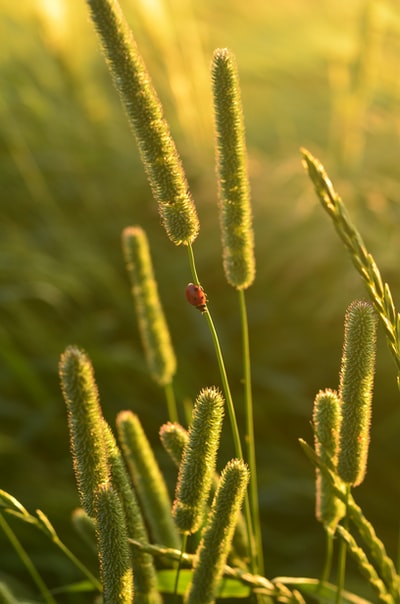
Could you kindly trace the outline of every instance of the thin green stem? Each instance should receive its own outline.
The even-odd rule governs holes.
[[[347,543],[342,539],[339,547],[338,566],[337,581],[336,604],[340,604],[341,603],[344,587],[346,566],[347,548]],[[347,511],[343,523],[344,528],[348,529],[348,525],[349,521],[348,516],[348,504],[347,504],[350,494],[351,485],[347,485],[346,494],[346,505]]]
[[[264,574],[264,565],[259,504],[256,461],[254,430],[253,407],[251,372],[250,351],[248,323],[245,293],[244,288],[237,291],[239,296],[242,338],[243,372],[245,403],[246,428],[245,439],[247,450],[247,460],[250,471],[249,496],[253,523],[253,530],[256,542],[258,565],[258,572]]]
[[[208,324],[213,341],[219,367],[221,379],[227,405],[228,412],[231,424],[232,434],[234,443],[235,453],[238,458],[243,460],[244,459],[238,426],[235,410],[230,389],[222,353],[216,329],[211,315],[208,309],[207,309],[204,314]]]
[[[164,391],[166,399],[168,412],[168,416],[170,421],[174,423],[179,423],[179,419],[178,414],[176,402],[174,390],[172,381],[164,386]]]
[[[57,604],[35,567],[32,561],[2,514],[0,512],[0,525],[19,557],[35,583],[47,604]]]
[[[195,284],[200,284],[200,282],[197,273],[195,262],[194,254],[192,245],[188,245],[187,247],[190,269],[192,274],[193,280]]]
[[[231,425],[232,434],[236,456],[240,459],[244,459],[236,415],[221,348],[217,332],[210,311],[209,313],[208,306],[203,314],[207,321],[214,345],[221,378],[222,384]],[[244,503],[244,512],[247,531],[252,572],[258,572],[256,546],[254,536],[250,504],[248,492],[246,492]],[[187,245],[190,266],[194,283],[200,284],[196,269],[192,245]]]
[[[322,587],[329,580],[329,576],[331,571],[332,564],[333,546],[333,535],[332,531],[326,530],[326,548],[325,561],[320,581],[320,586]]]
[[[59,548],[70,560],[89,580],[96,589],[100,592],[102,592],[102,585],[100,581],[90,572],[86,566],[82,564],[80,560],[73,554],[58,537],[53,538],[53,541]]]
[[[181,549],[175,581],[174,590],[174,597],[176,602],[179,602],[179,593],[178,595],[179,580],[180,572],[182,564],[186,550],[187,540],[187,534],[183,532],[182,536]]]

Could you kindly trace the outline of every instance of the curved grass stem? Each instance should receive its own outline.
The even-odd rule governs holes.
[[[103,588],[101,583],[77,557],[57,536],[53,541],[58,547],[66,556],[82,573],[101,594]]]
[[[36,569],[32,561],[9,525],[2,514],[0,512],[0,525],[20,559],[29,573],[40,592],[44,601],[48,604],[56,604],[56,600],[54,599],[40,575]]]
[[[221,380],[231,426],[233,440],[235,451],[235,455],[240,459],[244,459],[236,415],[222,352],[218,336],[210,311],[207,307],[203,314],[207,321],[213,342],[219,368]],[[249,495],[247,491],[244,501],[244,513],[248,538],[248,543],[252,572],[258,572],[257,555]],[[191,245],[187,245],[190,266],[194,283],[200,284],[196,269],[193,250]]]

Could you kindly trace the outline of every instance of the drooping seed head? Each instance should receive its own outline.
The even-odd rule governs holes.
[[[189,245],[196,239],[199,229],[199,221],[180,158],[163,113],[162,107],[136,43],[119,5],[115,0],[87,0],[115,86],[119,94],[135,136],[154,199],[157,203],[161,220],[169,238],[175,245]]]

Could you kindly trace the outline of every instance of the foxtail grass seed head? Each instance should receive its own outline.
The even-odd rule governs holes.
[[[336,392],[326,389],[318,393],[314,402],[313,420],[315,441],[315,451],[323,463],[336,472],[337,468],[340,422],[341,424],[341,403]],[[334,533],[337,525],[345,514],[345,504],[335,496],[331,482],[326,478],[317,467],[316,474],[316,517],[325,527],[328,532]]]
[[[118,91],[137,141],[140,153],[153,194],[158,206],[162,223],[170,240],[176,245],[193,243],[199,231],[199,223],[194,203],[190,193],[182,164],[163,113],[161,105],[135,41],[119,5],[117,0],[87,0],[88,5],[112,75],[115,87]]]
[[[367,302],[356,300],[348,308],[346,313],[344,342],[340,375],[339,396],[342,402],[342,418],[339,443],[338,474],[344,482],[353,486],[359,485],[363,480],[366,472],[369,442],[369,435],[375,364],[376,337],[377,321],[372,305]]]
[[[148,439],[137,415],[129,411],[122,411],[117,416],[117,430],[123,453],[127,465],[144,513],[154,539],[158,543],[175,548],[180,548],[181,540],[174,522],[171,516],[171,503],[166,484]]]
[[[189,432],[189,440],[185,448],[179,471],[175,497],[172,511],[177,527],[183,534],[195,533],[200,527],[211,486],[215,468],[224,411],[224,399],[219,390],[213,387],[205,388],[199,393],[194,407],[192,423]]]
[[[103,598],[104,604],[131,604],[133,600],[133,573],[131,565],[131,560],[128,542],[128,537],[123,508],[118,496],[108,482],[99,486],[96,495],[96,513],[100,566],[103,589]]]
[[[112,485],[121,500],[124,512],[126,525],[129,537],[145,544],[149,543],[147,531],[141,510],[138,502],[120,450],[110,426],[103,421],[105,443],[106,442]],[[135,548],[131,550],[132,567],[134,572],[134,580],[135,602],[146,604],[160,604],[161,599],[157,589],[156,573],[152,556],[148,553]]]
[[[103,436],[103,418],[92,365],[86,353],[74,346],[69,346],[60,358],[59,370],[62,390],[68,413],[68,422],[74,469],[82,505],[88,515],[92,517],[95,515],[95,493],[99,484],[107,481],[109,477],[109,471],[106,448]]]
[[[213,604],[216,598],[219,584],[230,548],[241,505],[244,498],[250,475],[248,468],[242,460],[234,459],[226,465],[221,475],[220,483],[214,498],[209,518],[204,530],[197,552],[192,581],[185,599],[185,604]]]
[[[161,386],[171,383],[176,370],[176,360],[167,324],[158,293],[157,284],[155,280],[147,237],[142,228],[132,226],[124,229],[122,236],[122,241],[124,256],[132,287],[132,294],[134,299],[139,328],[149,370],[154,380]]]
[[[238,289],[246,289],[253,283],[255,276],[254,239],[250,201],[250,189],[247,172],[245,134],[237,69],[234,55],[227,49],[217,49],[214,53],[212,65],[212,76],[216,137],[216,155],[219,195],[219,211],[225,276],[229,284]]]
[[[189,433],[184,427],[177,423],[168,422],[162,426],[159,433],[161,442],[164,448],[177,467],[180,465],[184,450],[189,440]]]

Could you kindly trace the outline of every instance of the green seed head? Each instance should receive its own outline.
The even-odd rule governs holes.
[[[244,498],[250,475],[248,468],[242,460],[232,459],[225,467],[221,475],[220,482],[212,503],[211,511],[196,554],[196,560],[191,584],[184,600],[185,604],[214,604],[219,584],[230,548],[241,505]]]
[[[189,435],[187,431],[184,427],[177,423],[168,422],[162,426],[159,433],[162,444],[164,448],[170,456],[175,465],[179,467],[183,454],[185,448],[189,440]]]
[[[177,549],[180,545],[180,540],[178,532],[171,516],[171,502],[166,484],[149,441],[144,431],[138,416],[130,411],[121,411],[117,416],[117,431],[123,454],[144,513],[154,538],[158,542]]]
[[[112,488],[108,482],[99,486],[96,495],[96,513],[99,555],[102,582],[103,586],[103,598],[105,603],[126,604],[133,601],[133,574],[124,513],[122,505],[117,494]]]
[[[113,79],[114,84],[119,93],[135,136],[153,195],[157,203],[162,222],[169,238],[176,245],[193,243],[200,228],[194,203],[190,193],[182,164],[167,123],[163,115],[162,107],[135,41],[118,3],[114,0],[87,0]]]
[[[338,471],[339,475],[344,482],[355,486],[359,485],[364,478],[366,472],[369,442],[369,434],[373,385],[375,365],[376,332],[377,322],[375,312],[369,303],[357,300],[350,305],[346,313],[345,322],[345,331],[339,390],[339,397],[342,402],[342,418],[339,447]]]
[[[150,373],[155,381],[162,386],[170,383],[176,370],[176,361],[167,324],[158,294],[158,290],[154,275],[146,233],[139,227],[127,227],[123,232],[122,239],[124,256],[132,287],[132,294],[134,298],[140,333]]]
[[[103,419],[96,382],[92,365],[85,352],[73,346],[69,346],[61,356],[59,368],[62,390],[68,413],[68,421],[75,474],[81,499],[82,505],[89,516],[93,517],[95,513],[94,504],[95,492],[99,484],[108,480],[109,476],[109,471],[106,448],[103,435]]]
[[[234,55],[228,49],[217,49],[214,53],[212,67],[212,77],[214,101],[217,156],[217,169],[219,180],[219,205],[224,271],[229,284],[238,289],[245,289],[251,285],[255,276],[254,240],[250,200],[250,190],[247,173],[244,126],[241,103],[239,82]]]
[[[318,393],[315,399],[314,406],[313,419],[315,439],[315,449],[318,456],[325,465],[336,472],[337,466],[339,438],[339,434],[341,419],[341,404],[336,392],[327,389]],[[318,468],[316,474],[316,516],[319,521],[322,522],[327,530],[333,533],[338,523],[345,514],[345,504],[335,496],[330,481],[328,481]]]
[[[217,388],[212,387],[203,389],[198,396],[194,407],[192,424],[189,434],[189,440],[184,450],[179,472],[175,501],[173,505],[173,516],[180,531],[187,534],[196,532],[201,524],[205,507],[210,490],[214,473],[221,429],[224,412],[224,398]]]

